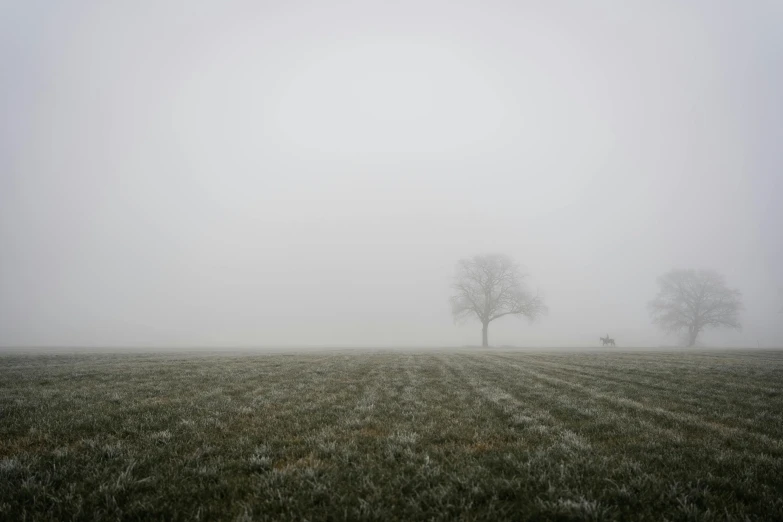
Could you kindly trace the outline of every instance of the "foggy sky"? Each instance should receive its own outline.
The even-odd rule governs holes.
[[[777,1],[429,2],[128,2],[16,0],[0,4],[0,345],[180,346],[199,345],[473,345],[480,343],[480,324],[453,325],[448,300],[456,260],[478,253],[507,253],[523,264],[551,312],[532,326],[508,317],[490,327],[490,343],[535,346],[594,345],[608,332],[624,347],[677,343],[651,326],[645,304],[656,295],[655,277],[673,268],[713,268],[744,293],[743,332],[710,332],[703,337],[704,345],[783,345],[783,232],[783,4]]]

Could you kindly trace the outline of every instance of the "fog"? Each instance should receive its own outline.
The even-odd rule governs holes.
[[[480,343],[480,323],[453,324],[448,301],[456,261],[475,254],[506,253],[521,263],[550,310],[533,324],[507,317],[492,323],[489,342],[499,346],[594,346],[608,332],[622,346],[656,346],[678,342],[652,326],[645,305],[655,296],[657,275],[674,268],[712,268],[744,293],[743,331],[707,331],[702,340],[707,346],[781,346],[783,342],[783,204],[783,31],[783,4],[774,0],[750,2],[312,2],[124,2],[24,0],[0,5],[0,346],[457,346]]]

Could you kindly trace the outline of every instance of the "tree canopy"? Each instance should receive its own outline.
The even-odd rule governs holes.
[[[523,316],[532,320],[546,312],[546,308],[539,296],[531,293],[524,284],[525,276],[522,272],[520,266],[506,255],[495,254],[474,257],[460,260],[457,264],[457,272],[452,287],[457,293],[450,298],[453,317],[457,321],[475,317],[482,323],[482,346],[488,346],[488,327],[490,322],[507,315]]]
[[[723,276],[713,270],[689,270],[677,269],[658,277],[658,282],[660,289],[658,295],[647,305],[653,322],[668,332],[683,334],[687,346],[693,346],[701,332],[706,328],[722,327],[736,329],[741,329],[739,313],[743,308],[740,291],[727,287]]]

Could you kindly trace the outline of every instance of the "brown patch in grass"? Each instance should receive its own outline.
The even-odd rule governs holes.
[[[469,444],[461,447],[472,453],[485,453],[491,451],[497,451],[505,449],[516,442],[515,440],[506,436],[497,435],[499,436],[490,436],[479,439],[475,439]]]
[[[73,446],[72,441],[54,441],[47,437],[31,437],[20,437],[0,442],[0,458],[13,457],[22,454],[45,454],[63,446]]]
[[[360,430],[360,435],[366,437],[376,438],[385,437],[387,433],[385,430],[381,430],[373,427],[365,427]]]
[[[282,460],[275,463],[273,467],[276,471],[287,472],[299,471],[310,468],[311,469],[321,469],[326,467],[326,464],[321,460],[315,457],[311,452],[310,454],[306,456],[293,461],[289,460]]]
[[[498,448],[494,443],[483,441],[479,441],[481,442],[476,442],[472,444],[467,447],[468,451],[472,453],[484,453],[492,450]]]

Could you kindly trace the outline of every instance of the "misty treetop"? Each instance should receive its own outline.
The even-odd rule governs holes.
[[[532,293],[524,283],[526,275],[522,273],[520,265],[508,256],[500,254],[492,254],[463,259],[457,263],[457,271],[452,287],[457,293],[450,298],[453,318],[457,321],[475,317],[482,323],[482,347],[488,347],[488,328],[490,322],[507,315],[513,315],[533,320],[546,312],[547,308],[540,297]]]
[[[683,334],[685,343],[690,347],[695,345],[699,334],[706,328],[722,327],[736,329],[741,329],[741,324],[739,314],[743,307],[740,290],[727,287],[723,276],[712,270],[675,269],[659,277],[658,282],[660,289],[658,295],[647,305],[653,322],[667,332]]]

